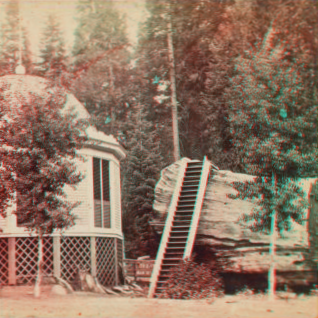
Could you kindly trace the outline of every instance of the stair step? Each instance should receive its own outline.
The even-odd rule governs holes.
[[[202,172],[202,166],[200,167],[201,166],[197,166],[195,167],[187,167],[186,171],[186,175],[188,173],[198,173],[198,174]]]
[[[186,240],[182,242],[167,242],[167,244],[170,248],[170,246],[181,245],[185,245],[186,244]]]
[[[192,194],[190,195],[192,196],[197,196],[197,191],[198,193],[197,189],[191,189],[193,190],[189,189],[185,189],[181,191],[180,196],[181,197],[188,195]]]
[[[174,231],[175,228],[179,233],[179,231],[177,230],[184,229],[181,231],[185,232],[185,231],[189,232],[190,224],[186,226],[182,225],[184,226],[177,225],[173,225],[172,227],[172,231]]]
[[[194,204],[187,204],[189,205],[185,205],[179,206],[178,204],[177,209],[180,208],[184,209],[185,208],[194,208]]]
[[[193,180],[189,179],[191,180],[185,180],[184,179],[183,184],[188,185],[190,183],[194,183],[194,185],[195,185],[199,184],[200,180],[200,179]]]
[[[193,215],[193,214],[192,210],[191,212],[181,212],[175,215],[174,221],[175,220],[189,220],[187,219],[191,220]]]
[[[180,203],[180,201],[184,202],[182,201],[192,200],[196,201],[197,195],[195,194],[191,195],[184,195],[180,196],[179,201]]]
[[[194,181],[198,181],[200,180],[200,176],[202,175],[199,174],[195,174],[197,175],[185,175],[184,177],[184,181],[192,181],[190,180]]]
[[[188,234],[188,230],[186,230],[176,231],[178,230],[174,231],[170,234],[173,234],[178,235],[179,233]]]
[[[196,196],[194,199],[183,198],[179,199],[178,206],[181,206],[180,202],[181,203],[186,204],[190,202],[194,202],[194,204],[196,200]]]
[[[188,162],[188,164],[186,165],[191,166],[201,164],[202,167],[203,163],[203,162],[199,160],[197,160],[193,161],[195,160]]]
[[[198,190],[198,184],[196,185],[183,185],[181,190],[181,194],[187,191],[189,191],[193,192]]]
[[[166,253],[169,252],[175,253],[173,252],[175,251],[179,251],[179,253],[184,252],[184,247],[166,247]]]
[[[183,252],[178,253],[180,254],[174,253],[169,254],[165,253],[165,259],[175,259],[177,258],[181,261],[182,260]],[[179,257],[176,256],[180,255],[179,256]]]

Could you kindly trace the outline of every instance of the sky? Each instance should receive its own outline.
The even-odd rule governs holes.
[[[68,51],[72,48],[74,37],[74,31],[76,27],[76,10],[77,0],[65,0],[61,1],[43,0],[20,0],[22,19],[22,23],[28,30],[30,40],[33,53],[36,57],[38,53],[38,47],[41,36],[48,14],[53,13],[59,18]],[[146,17],[146,11],[144,7],[144,0],[113,0],[117,9],[126,16],[126,20],[128,36],[133,45],[137,43],[138,24]],[[9,0],[0,0],[0,17],[2,22],[5,12],[5,7]]]

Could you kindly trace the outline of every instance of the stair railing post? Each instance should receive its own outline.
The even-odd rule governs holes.
[[[207,159],[205,155],[203,162],[202,168],[199,185],[199,188],[196,200],[193,214],[190,226],[189,232],[183,257],[183,259],[186,259],[191,257],[191,255],[196,234],[200,216],[207,185],[210,170],[211,164]]]
[[[158,277],[161,267],[162,259],[165,252],[171,229],[175,213],[183,183],[185,173],[187,166],[187,161],[183,160],[180,166],[176,184],[167,213],[167,217],[164,228],[160,243],[159,249],[157,253],[156,260],[153,268],[151,277],[150,282],[150,286],[148,296],[148,298],[152,298],[154,295],[156,287]]]

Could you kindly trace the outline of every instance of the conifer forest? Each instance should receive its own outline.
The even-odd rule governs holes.
[[[155,257],[159,239],[149,223],[155,217],[153,208],[154,190],[162,169],[183,157],[202,160],[205,155],[217,168],[258,176],[257,182],[249,186],[236,184],[240,197],[252,197],[265,192],[263,206],[270,205],[273,186],[281,192],[300,193],[292,180],[299,178],[317,177],[317,129],[318,83],[318,11],[317,0],[145,0],[146,18],[140,23],[136,45],[129,40],[125,16],[119,13],[111,1],[78,0],[73,48],[68,50],[58,15],[49,15],[41,30],[41,39],[36,57],[30,44],[28,27],[19,25],[19,2],[11,0],[3,8],[0,43],[0,76],[13,74],[19,57],[18,51],[22,49],[22,61],[27,74],[45,77],[67,88],[86,107],[99,130],[114,136],[126,151],[127,157],[121,165],[123,224],[127,257],[132,258],[145,255]],[[297,222],[300,214],[288,214],[283,207],[278,207],[279,221],[287,215]],[[268,224],[268,215],[254,224],[260,229]]]

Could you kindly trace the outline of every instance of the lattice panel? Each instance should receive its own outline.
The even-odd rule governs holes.
[[[123,241],[119,239],[115,239],[117,240],[117,257],[118,263],[120,263],[123,267]]]
[[[4,238],[0,239],[0,285],[4,285],[8,284],[8,274],[9,276],[8,269],[8,240],[7,238]]]
[[[16,238],[16,276],[18,284],[26,284],[33,283],[36,277],[37,269],[37,260],[38,246],[38,242],[36,237],[25,237],[21,238]]]
[[[96,250],[97,258],[96,262],[97,268],[97,277],[100,283],[106,286],[114,286],[116,283],[116,267],[115,242],[115,238],[102,238],[98,237],[96,240]]]
[[[90,241],[90,237],[63,237],[61,240],[61,269],[62,277],[68,281],[74,280],[78,268],[89,271],[90,273],[91,267],[91,260]]]
[[[52,275],[53,273],[53,238],[51,237],[44,237],[43,240],[43,265],[42,267],[43,275]]]

